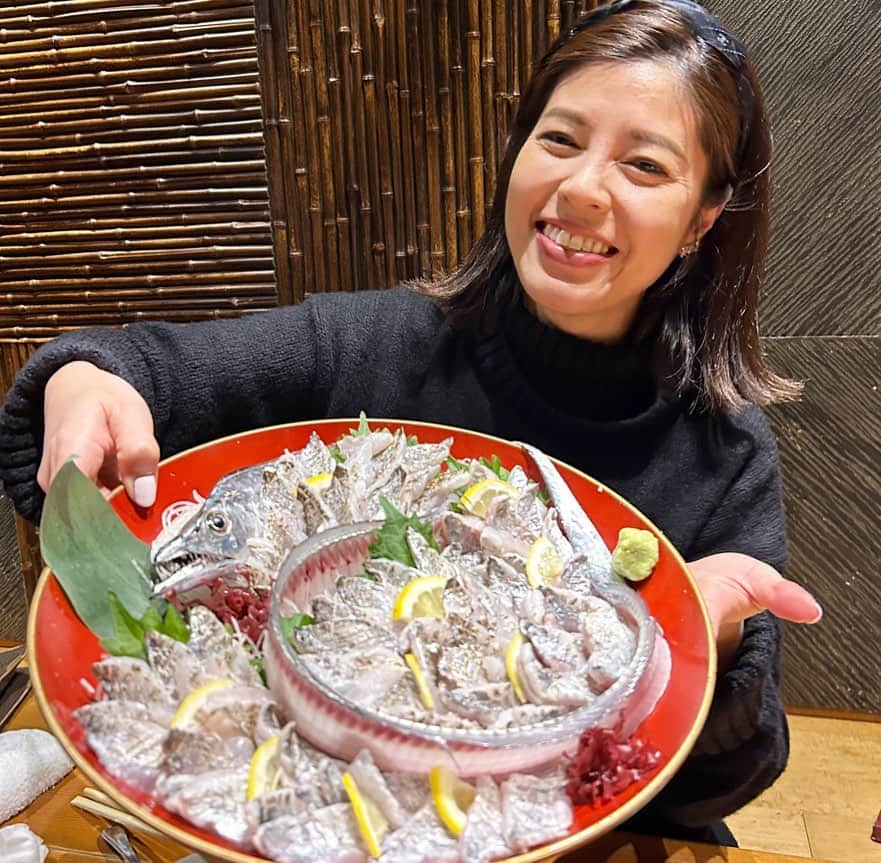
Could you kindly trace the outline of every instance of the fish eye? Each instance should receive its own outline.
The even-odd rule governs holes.
[[[207,514],[205,520],[208,527],[213,531],[217,533],[223,533],[227,532],[229,525],[227,518],[224,513],[217,511],[212,511]]]

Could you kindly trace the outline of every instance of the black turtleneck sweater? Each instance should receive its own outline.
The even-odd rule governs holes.
[[[756,407],[717,417],[689,410],[686,403],[656,386],[647,350],[627,344],[609,346],[587,342],[541,324],[520,305],[504,314],[491,334],[480,336],[453,328],[432,302],[401,287],[386,291],[318,295],[300,305],[236,319],[185,325],[142,323],[115,330],[86,330],[70,333],[41,348],[19,374],[0,415],[0,476],[19,513],[36,520],[43,500],[35,480],[41,449],[43,388],[50,375],[65,362],[84,359],[129,381],[150,404],[163,457],[207,440],[261,426],[320,417],[374,416],[439,422],[528,442],[588,473],[624,496],[660,527],[688,561],[720,551],[742,551],[780,568],[785,560],[785,536],[776,445],[766,419]],[[639,815],[639,827],[671,835],[705,826],[737,809],[770,785],[785,765],[788,749],[786,722],[779,700],[779,626],[765,613],[749,620],[736,666],[720,678],[708,722],[690,758],[667,788]]]

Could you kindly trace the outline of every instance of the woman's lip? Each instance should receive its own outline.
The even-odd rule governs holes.
[[[588,252],[567,250],[551,239],[537,227],[535,232],[540,250],[555,262],[574,267],[584,267],[593,266],[608,261],[615,253],[609,256]]]

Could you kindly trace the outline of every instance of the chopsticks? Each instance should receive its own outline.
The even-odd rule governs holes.
[[[85,787],[82,795],[75,796],[70,804],[81,810],[121,825],[135,832],[159,838],[164,838],[162,834],[133,815],[118,808],[112,799],[97,789]]]

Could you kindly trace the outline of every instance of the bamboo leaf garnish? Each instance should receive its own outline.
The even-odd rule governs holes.
[[[43,558],[55,575],[77,613],[86,626],[102,638],[112,638],[117,635],[114,618],[114,609],[108,598],[111,593],[117,597],[121,606],[137,621],[148,611],[152,586],[150,548],[131,533],[94,484],[69,460],[57,473],[46,496],[40,527],[40,544]]]

